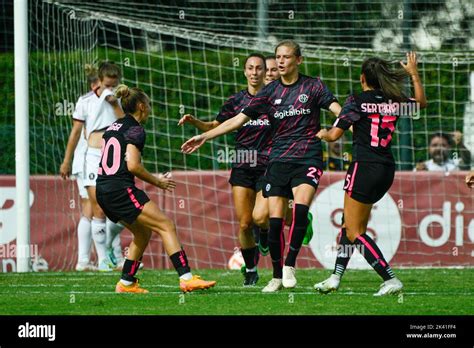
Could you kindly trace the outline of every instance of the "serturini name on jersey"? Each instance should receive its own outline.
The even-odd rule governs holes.
[[[361,108],[362,112],[369,113],[377,113],[385,115],[404,116],[414,116],[418,115],[420,111],[418,103],[394,102],[389,102],[387,103],[362,103]]]
[[[290,108],[289,110],[279,111],[275,112],[274,117],[277,119],[282,119],[286,117],[298,116],[303,115],[311,114],[311,109],[300,108],[298,109]]]
[[[243,127],[248,126],[270,126],[270,123],[268,119],[258,119],[254,120],[250,120],[243,125]]]

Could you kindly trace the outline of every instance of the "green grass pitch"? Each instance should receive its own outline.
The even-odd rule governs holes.
[[[315,282],[323,280],[331,273],[327,270],[302,269],[297,271],[298,286],[293,290],[285,289],[277,293],[262,294],[261,289],[272,276],[269,270],[260,270],[260,282],[256,287],[242,288],[242,276],[239,271],[217,270],[202,270],[194,272],[208,279],[214,279],[219,282],[213,289],[184,294],[179,291],[176,272],[168,270],[143,270],[138,273],[142,286],[150,290],[150,294],[114,294],[114,288],[120,273],[92,273],[74,272],[17,274],[13,273],[0,273],[0,306],[2,314],[7,315],[237,315],[420,315],[474,315],[474,269],[404,269],[395,271],[405,285],[404,294],[380,298],[373,297],[381,282],[374,271],[348,270],[338,292],[325,295],[317,294],[312,287]]]

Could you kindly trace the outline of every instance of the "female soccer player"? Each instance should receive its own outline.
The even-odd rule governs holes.
[[[257,270],[258,252],[252,229],[253,221],[252,214],[254,209],[268,211],[267,203],[262,195],[263,177],[268,160],[268,154],[270,149],[271,127],[267,115],[263,114],[258,119],[247,122],[237,133],[235,149],[237,154],[242,153],[244,160],[252,158],[253,164],[249,160],[239,163],[232,163],[231,176],[229,182],[232,186],[233,199],[237,217],[239,221],[239,238],[242,255],[245,261],[244,286],[252,286],[256,284],[259,278]],[[261,54],[253,53],[248,56],[244,63],[244,73],[247,80],[247,88],[231,96],[225,103],[214,121],[204,122],[196,119],[191,115],[185,115],[179,120],[178,125],[182,125],[187,122],[199,129],[205,131],[215,128],[221,124],[237,115],[243,108],[247,106],[264,85],[265,69],[265,59]],[[265,229],[261,233],[267,233]]]
[[[314,285],[315,289],[323,293],[337,290],[354,247],[358,249],[367,261],[384,280],[379,290],[374,296],[379,296],[398,293],[404,286],[394,274],[374,240],[366,232],[368,222],[373,205],[383,197],[393,183],[395,171],[395,164],[391,149],[391,140],[398,118],[411,116],[399,114],[403,104],[415,107],[415,101],[422,108],[426,107],[427,103],[417,68],[416,52],[409,52],[407,56],[407,64],[400,62],[404,69],[392,70],[388,62],[379,58],[370,58],[363,62],[360,79],[363,92],[358,95],[352,95],[348,97],[341,112],[332,129],[328,131],[324,129],[319,132],[317,136],[326,141],[331,142],[340,138],[349,127],[353,126],[353,161],[348,169],[344,189],[346,191],[344,199],[344,224],[340,232],[338,252],[335,269],[330,278]],[[406,98],[403,92],[404,79],[408,76],[412,78],[415,96],[414,100]]]
[[[78,261],[75,267],[77,271],[86,271],[95,270],[95,266],[90,263],[90,251],[92,238],[91,235],[91,228],[92,210],[90,201],[86,190],[83,184],[84,159],[87,148],[87,142],[83,134],[82,129],[83,121],[78,119],[79,115],[87,102],[91,100],[89,97],[93,94],[93,90],[98,87],[98,75],[97,70],[94,66],[87,64],[85,68],[88,83],[92,91],[78,98],[73,115],[73,126],[69,137],[64,159],[59,170],[64,180],[69,176],[68,171],[75,177],[81,199],[81,217],[77,226],[78,248]],[[72,167],[70,163],[73,156]]]
[[[129,228],[133,234],[134,238],[129,247],[128,254],[123,267],[121,280],[116,284],[116,292],[147,293],[148,291],[140,287],[138,281],[135,276],[139,268],[141,258],[154,230],[161,236],[165,249],[180,277],[180,287],[183,292],[209,288],[215,285],[216,281],[206,281],[191,273],[186,255],[178,240],[174,223],[162,213],[156,204],[151,201],[146,194],[135,186],[135,177],[162,189],[172,191],[176,184],[171,178],[169,173],[161,174],[156,177],[147,171],[141,163],[141,156],[145,143],[145,131],[143,125],[147,120],[151,109],[149,97],[140,88],[130,88],[121,84],[114,95],[121,100],[122,107],[126,115],[112,124],[103,135],[102,144],[102,153],[98,172],[97,187],[97,202],[108,217],[114,222],[120,221]]]
[[[312,78],[299,73],[299,66],[303,60],[299,44],[291,40],[284,40],[277,45],[275,52],[281,79],[273,82],[264,87],[242,112],[214,129],[192,138],[182,145],[182,152],[190,153],[202,146],[206,141],[239,128],[251,119],[256,119],[262,114],[268,114],[273,128],[272,147],[265,178],[264,196],[269,197],[270,222],[269,245],[273,268],[273,278],[262,291],[267,292],[275,292],[284,287],[291,288],[296,286],[295,269],[296,259],[304,238],[308,223],[309,206],[315,194],[322,171],[322,159],[321,140],[315,136],[320,129],[320,108],[328,109],[338,116],[341,108],[334,96],[319,78]],[[292,224],[290,230],[290,241],[284,268],[283,261],[284,238],[283,234],[285,213],[291,193],[294,197],[294,204]]]
[[[278,79],[280,78],[280,74],[278,70],[278,66],[274,55],[270,55],[270,56],[265,57],[266,69],[264,84],[267,85],[273,81]]]
[[[112,124],[118,117],[124,115],[113,95],[111,89],[117,86],[121,77],[121,72],[118,66],[110,62],[104,62],[100,64],[98,73],[99,77],[99,86],[83,100],[84,104],[80,111],[76,113],[74,119],[78,121],[73,129],[74,134],[74,138],[69,140],[66,152],[64,165],[61,166],[61,174],[63,178],[68,177],[71,171],[70,162],[70,155],[77,144],[82,128],[82,124],[85,123],[85,134],[88,145],[85,158],[85,167],[83,184],[86,188],[92,207],[93,216],[91,224],[91,231],[95,246],[98,258],[98,269],[101,271],[111,271],[107,255],[106,240],[107,230],[116,236],[117,232],[122,230],[123,226],[114,224],[107,226],[105,216],[99,205],[97,204],[95,192],[95,184],[100,157],[100,150],[101,138],[106,128]]]

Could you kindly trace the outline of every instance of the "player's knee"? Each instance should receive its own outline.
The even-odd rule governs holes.
[[[355,240],[356,240],[359,235],[360,237],[360,233],[359,229],[355,228],[351,228],[347,226],[346,227],[346,233],[347,237],[352,244]]]
[[[171,219],[167,218],[167,219],[159,224],[155,230],[159,231],[161,233],[176,233],[176,227],[174,223]]]
[[[250,231],[251,234],[252,230],[251,232],[252,223],[252,219],[248,218],[245,219],[241,219],[240,222],[240,231],[245,232],[243,231],[248,232]]]
[[[268,214],[262,211],[254,211],[253,216],[253,221],[257,226],[262,227],[267,227],[268,223]]]

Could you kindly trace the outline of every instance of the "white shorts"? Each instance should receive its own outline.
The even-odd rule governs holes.
[[[87,190],[84,185],[84,181],[83,179],[84,175],[82,172],[74,175],[78,187],[79,193],[81,198],[85,199],[89,199],[88,193]]]
[[[86,152],[85,163],[85,168],[83,185],[86,187],[89,186],[96,186],[96,182],[99,166],[101,155],[101,149],[88,147]]]

